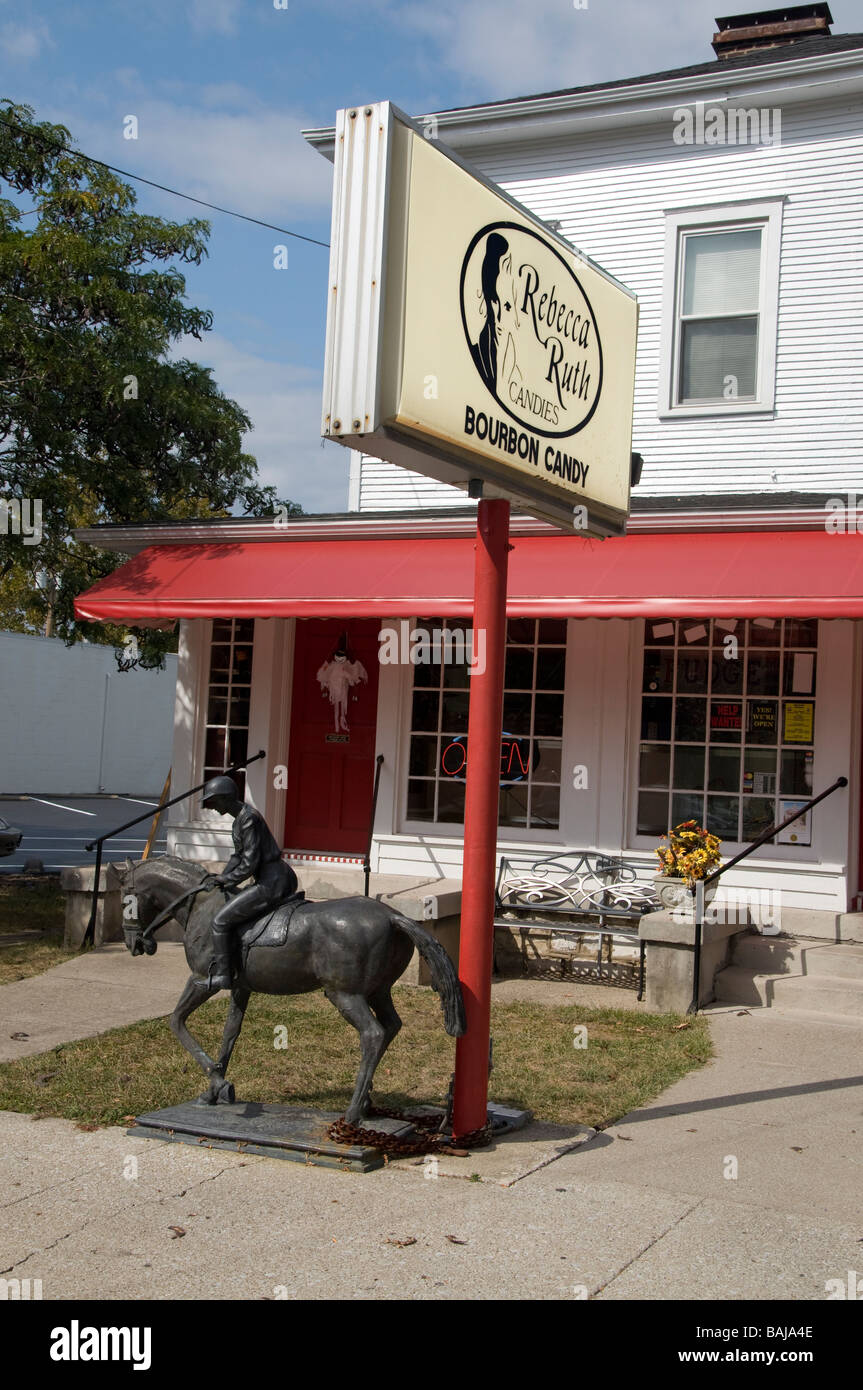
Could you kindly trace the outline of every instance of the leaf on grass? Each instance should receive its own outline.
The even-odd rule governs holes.
[[[674,1025],[674,1031],[678,1031],[689,1028],[691,1025],[691,1020],[687,1019],[677,1025]]]
[[[174,1239],[184,1237],[186,1233],[186,1229],[178,1225],[173,1225],[168,1228],[172,1233],[171,1238]]]
[[[417,1243],[417,1238],[410,1236],[403,1239],[387,1238],[385,1242],[399,1248],[407,1247]]]
[[[43,1086],[48,1084],[51,1079],[58,1075],[57,1071],[40,1074],[36,1079],[36,1084]]]

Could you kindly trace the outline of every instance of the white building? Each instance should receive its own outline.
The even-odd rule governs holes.
[[[831,35],[826,4],[789,10],[777,38],[729,22],[711,61],[686,69],[422,117],[428,135],[447,143],[636,293],[640,307],[633,446],[645,460],[626,537],[599,542],[562,534],[527,517],[514,517],[503,747],[510,775],[502,781],[499,848],[603,850],[651,868],[660,834],[692,816],[720,834],[726,856],[745,846],[789,808],[845,775],[851,784],[729,876],[731,885],[780,887],[784,905],[833,918],[859,905],[863,879],[860,818],[863,690],[863,506],[858,510],[863,419],[859,348],[863,309],[863,35]],[[245,793],[265,814],[290,856],[361,860],[367,838],[375,758],[384,755],[371,868],[417,878],[458,878],[461,866],[463,783],[453,771],[467,726],[467,668],[378,662],[379,630],[401,622],[465,625],[471,608],[473,512],[463,493],[356,454],[348,514],[298,519],[286,534],[263,520],[99,528],[90,538],[137,558],[79,600],[80,615],[182,618],[173,758],[175,785],[191,784],[263,747],[267,757],[249,768]],[[351,689],[346,738],[316,678],[343,636],[369,677]],[[180,853],[207,859],[223,854],[229,836],[207,812],[175,808],[169,843]],[[333,131],[313,131],[306,138],[331,158]]]

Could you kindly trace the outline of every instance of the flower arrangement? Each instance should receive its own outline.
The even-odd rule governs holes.
[[[719,851],[720,839],[708,832],[693,819],[677,825],[662,841],[656,852],[660,861],[659,873],[663,876],[684,880],[689,888],[693,887],[696,881],[705,877],[722,862]]]

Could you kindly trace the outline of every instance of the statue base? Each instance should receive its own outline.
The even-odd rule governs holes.
[[[385,1162],[383,1151],[373,1146],[337,1144],[328,1137],[327,1128],[340,1116],[335,1112],[324,1112],[292,1106],[246,1102],[212,1105],[192,1101],[138,1116],[134,1127],[126,1131],[129,1136],[190,1144],[205,1148],[217,1148],[351,1171],[366,1172],[381,1168]],[[405,1138],[415,1134],[414,1127],[405,1121],[375,1117],[367,1122],[369,1127]]]

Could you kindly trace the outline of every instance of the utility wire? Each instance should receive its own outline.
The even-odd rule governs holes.
[[[214,210],[278,232],[328,249],[329,244],[239,212],[222,207],[117,167],[61,143],[52,142],[32,130],[0,115],[0,122],[11,129],[15,129],[55,150],[59,149],[71,155],[152,187]]]

